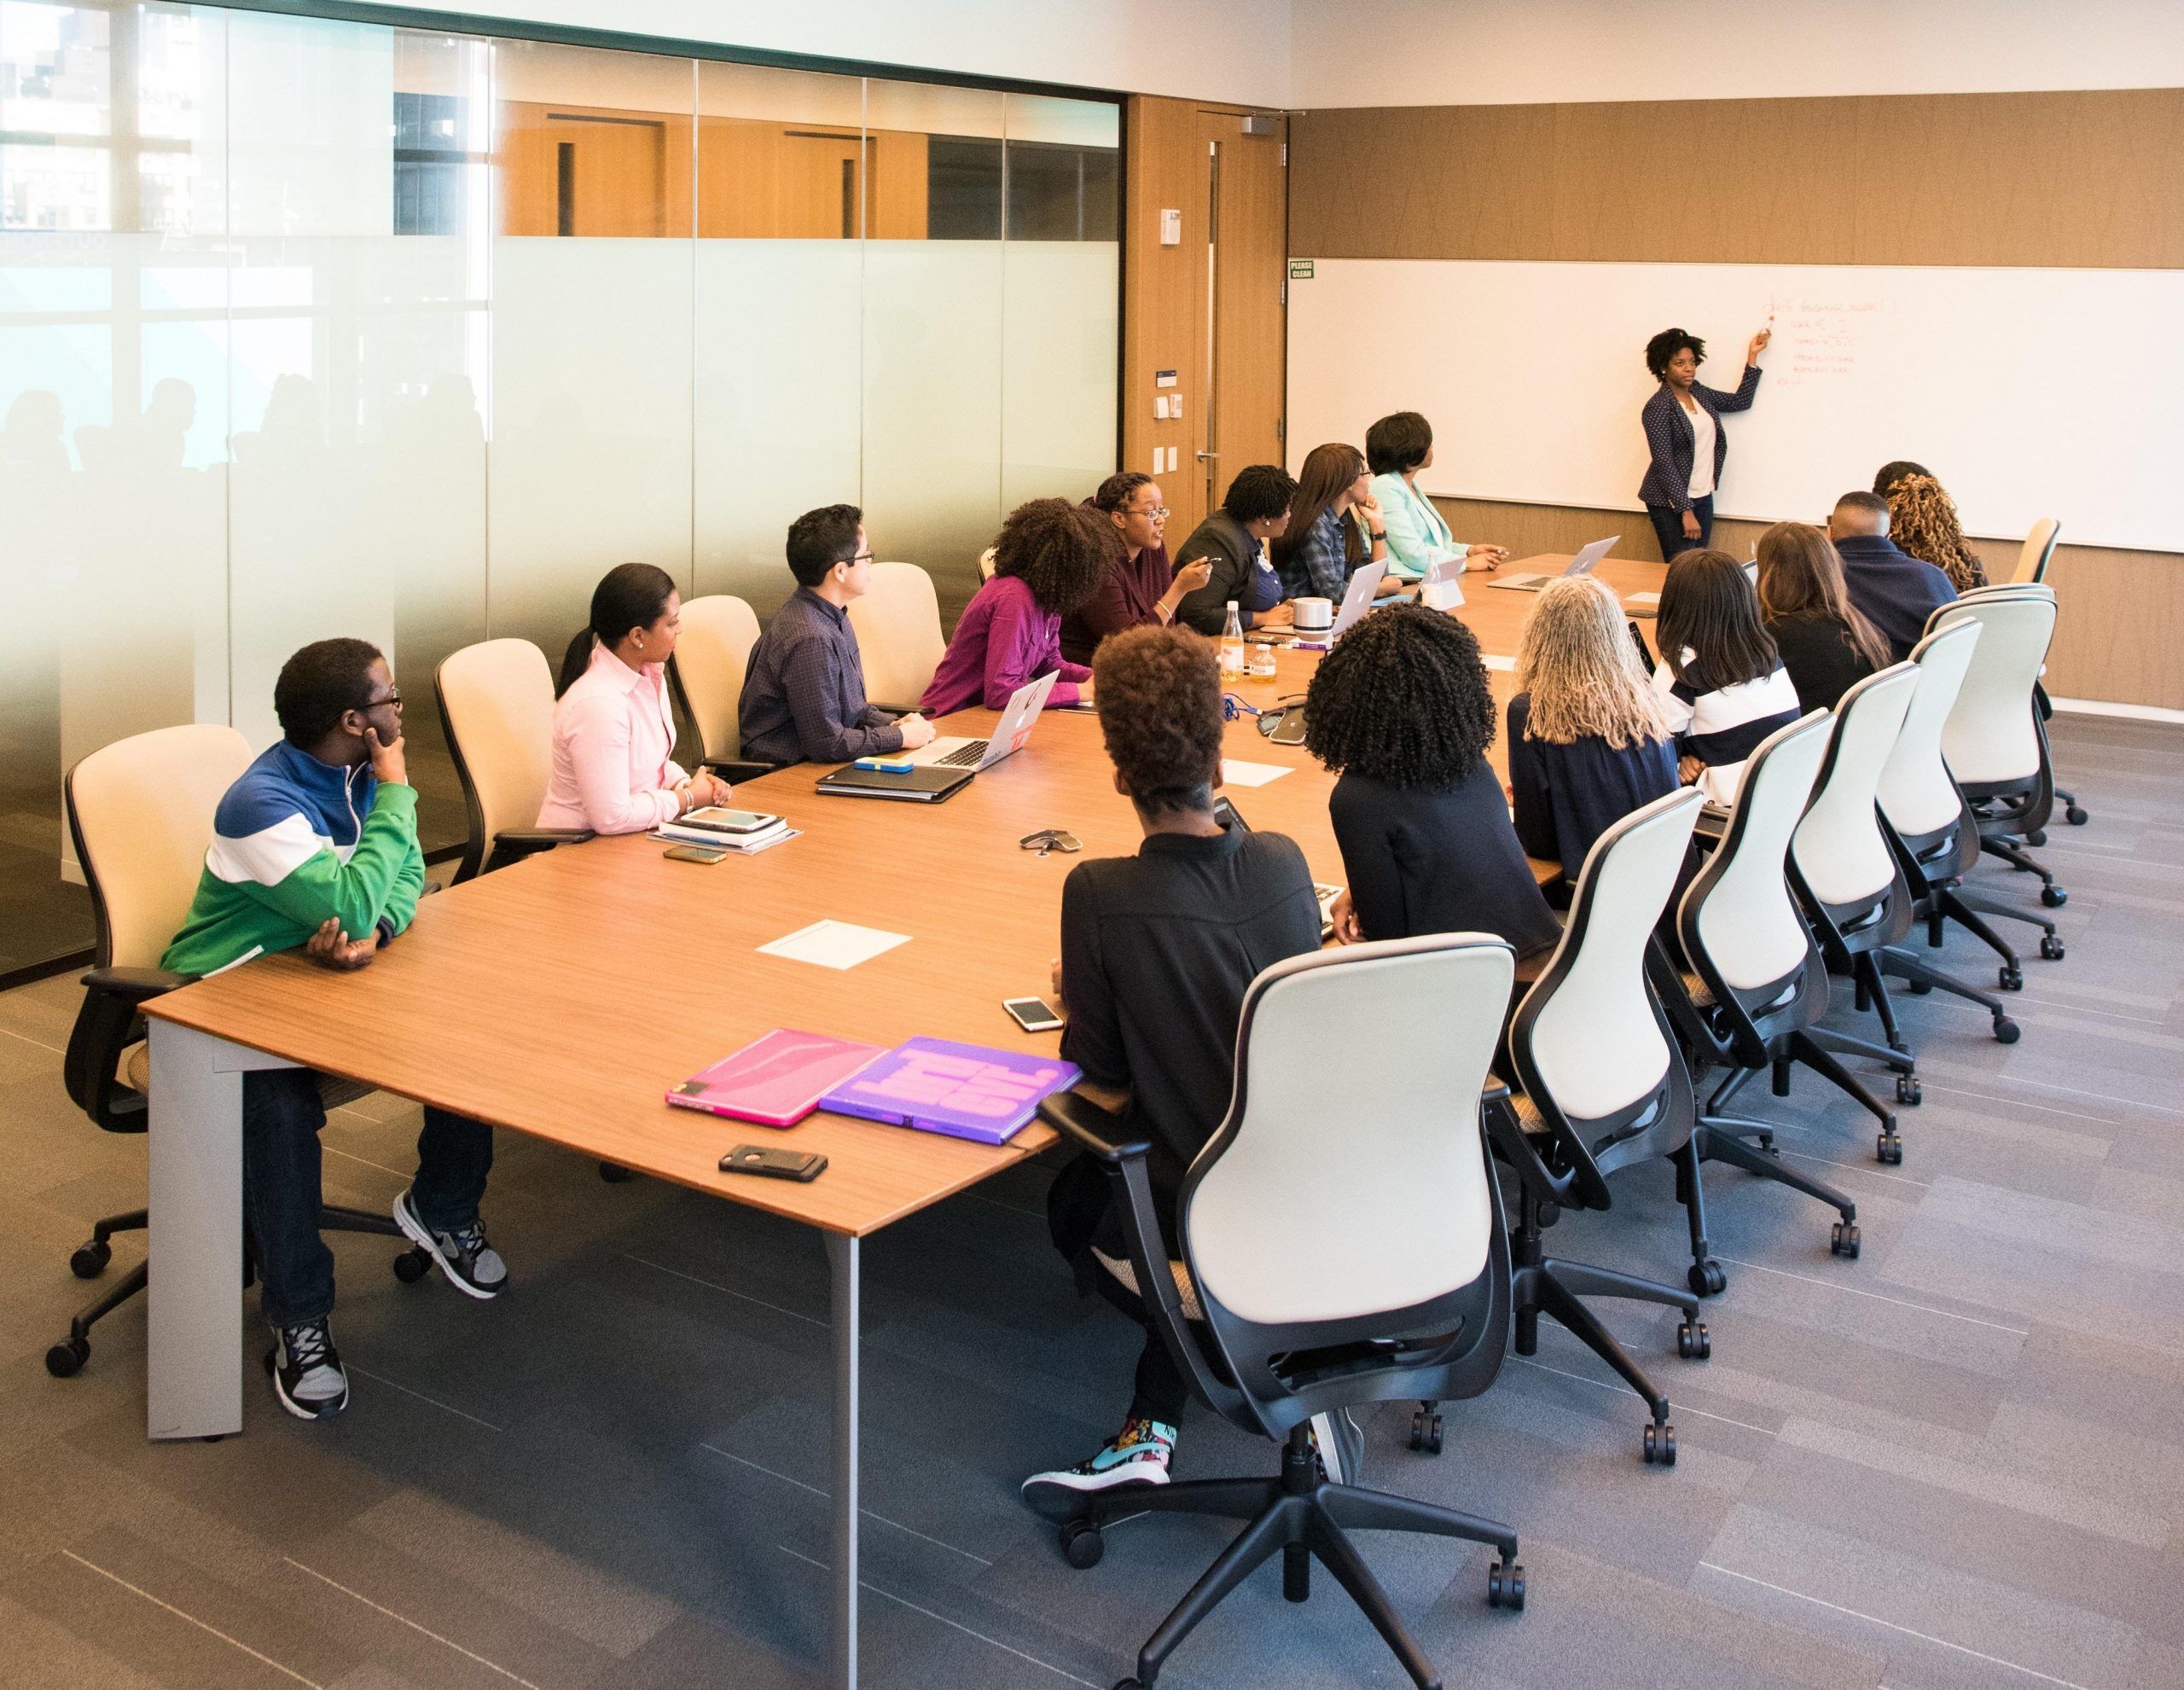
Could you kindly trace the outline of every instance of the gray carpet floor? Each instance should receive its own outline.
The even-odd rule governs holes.
[[[1783,1150],[1856,1195],[1866,1239],[1860,1262],[1829,1257],[1826,1211],[1781,1188],[1714,1171],[1712,1228],[1731,1283],[1709,1309],[1714,1359],[1678,1362],[1670,1310],[1596,1304],[1670,1390],[1682,1456],[1673,1472],[1640,1461],[1641,1406],[1554,1326],[1478,1400],[1451,1406],[1440,1460],[1406,1450],[1407,1407],[1368,1414],[1368,1482],[1507,1519],[1522,1534],[1531,1605],[1520,1617],[1485,1607],[1486,1551],[1374,1533],[1363,1550],[1452,1687],[1804,1690],[2142,1689],[2184,1684],[2184,729],[2071,717],[2055,723],[2058,760],[2094,821],[2054,831],[2042,855],[2068,886],[2065,961],[2026,961],[2020,1043],[1995,1044],[1983,1013],[1939,996],[1902,999],[1926,1083],[1899,1168],[1877,1164],[1868,1125],[1812,1079],[1754,1107],[1781,1123]],[[55,1382],[41,1359],[87,1291],[66,1268],[91,1217],[142,1200],[142,1141],[99,1135],[65,1101],[58,1068],[78,990],[58,979],[0,996],[0,1678],[10,1686],[790,1687],[819,1683],[827,1609],[828,1281],[815,1239],[755,1214],[645,1183],[606,1187],[588,1162],[504,1135],[488,1210],[515,1287],[494,1305],[392,1280],[386,1240],[342,1238],[337,1334],[355,1374],[350,1411],[322,1426],[288,1419],[253,1375],[243,1436],[211,1445],[144,1440],[141,1300],[100,1326],[84,1373]],[[1101,1305],[1078,1302],[1044,1240],[1038,1165],[891,1228],[868,1248],[864,1672],[875,1690],[1108,1684],[1226,1538],[1217,1525],[1146,1518],[1116,1528],[1098,1569],[1072,1572],[1014,1494],[1025,1472],[1083,1455],[1110,1432],[1125,1399],[1134,1335]],[[1329,1579],[1292,1607],[1269,1568],[1228,1600],[1162,1675],[1176,1690],[1318,1690],[1404,1681],[1375,1636]],[[1627,1176],[1612,1213],[1571,1217],[1553,1238],[1557,1254],[1666,1276],[1682,1271],[1683,1229],[1666,1169]],[[329,1198],[383,1207],[406,1182],[415,1111],[381,1097],[340,1112],[326,1135]],[[1271,1450],[1196,1413],[1183,1433],[1178,1475],[1271,1472]],[[1948,963],[1989,983],[1988,953],[1953,936]],[[1984,869],[1982,878],[2030,904],[2030,877]]]

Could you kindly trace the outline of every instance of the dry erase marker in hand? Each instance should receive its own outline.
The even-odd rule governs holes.
[[[897,774],[912,772],[915,764],[907,760],[892,761],[873,758],[862,758],[855,760],[854,766],[862,770]]]

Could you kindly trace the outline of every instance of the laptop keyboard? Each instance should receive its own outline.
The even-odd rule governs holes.
[[[975,767],[982,761],[988,749],[989,741],[981,740],[971,741],[935,761],[932,767]]]

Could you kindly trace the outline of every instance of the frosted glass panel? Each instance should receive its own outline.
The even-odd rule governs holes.
[[[456,163],[437,201],[437,234],[399,233],[397,210],[402,119],[430,97],[433,134],[456,160],[485,144],[490,50],[483,44],[343,24],[237,14],[230,27],[229,195],[235,231],[231,343],[232,485],[229,555],[234,722],[255,745],[278,736],[270,693],[282,664],[301,645],[335,636],[364,639],[382,648],[409,701],[405,727],[427,847],[462,838],[466,817],[433,705],[432,673],[441,656],[485,634],[485,429],[477,405],[486,384],[490,247],[483,164]]]
[[[783,555],[787,526],[799,514],[819,505],[861,502],[859,310],[863,245],[854,241],[701,241],[698,256],[696,431],[697,594],[727,593],[746,598],[764,617],[794,589]],[[874,540],[881,543],[880,514],[874,513]]]
[[[1112,241],[1009,241],[1004,243],[1002,503],[1006,509],[1036,497],[1086,497],[1117,464],[1119,247]]]
[[[627,560],[656,563],[686,584],[691,580],[693,276],[691,243],[653,240],[506,238],[495,242],[494,345],[489,517],[491,537],[491,632],[534,640],[557,665],[564,645],[585,620],[592,588],[610,566]]]

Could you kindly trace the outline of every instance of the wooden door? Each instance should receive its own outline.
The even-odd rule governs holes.
[[[1264,136],[1246,134],[1240,113],[1200,109],[1197,133],[1205,157],[1205,264],[1194,363],[1201,398],[1191,432],[1198,474],[1186,477],[1199,517],[1217,507],[1237,471],[1249,463],[1283,463],[1286,339],[1285,269],[1287,248],[1286,119]]]

